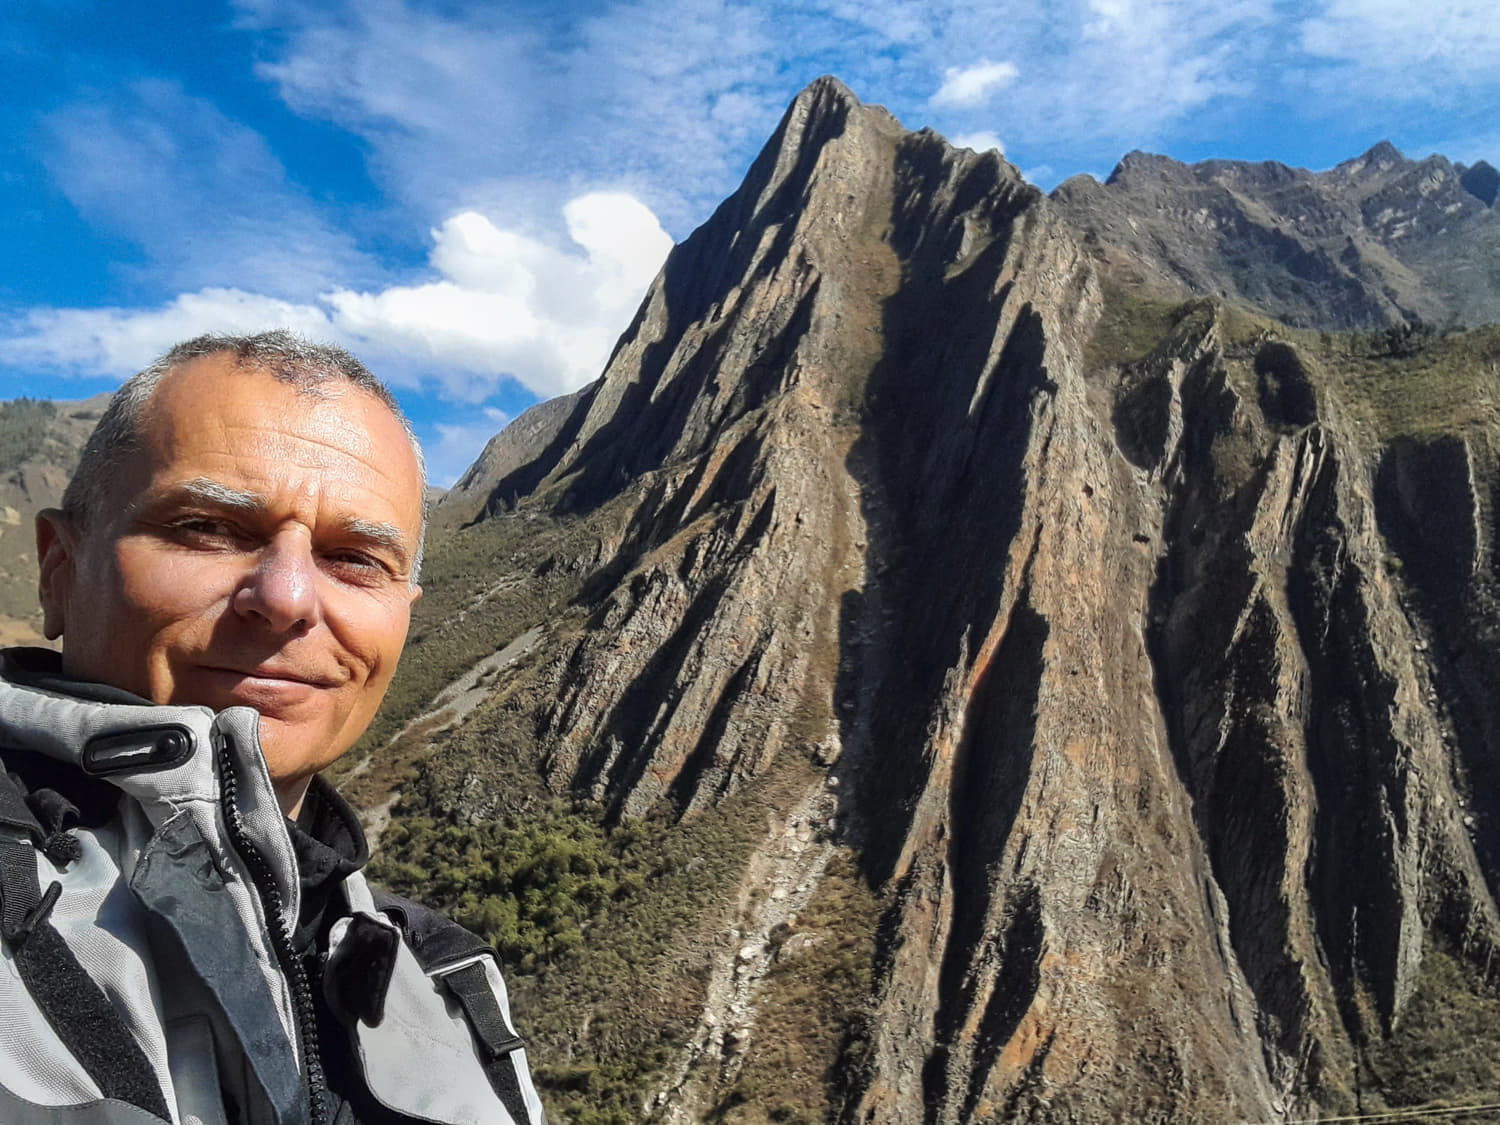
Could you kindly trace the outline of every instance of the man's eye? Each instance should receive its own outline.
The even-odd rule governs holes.
[[[227,521],[206,517],[189,517],[175,521],[171,525],[172,529],[189,538],[202,539],[233,539],[241,536],[241,531],[237,526]]]
[[[347,572],[370,575],[384,573],[387,569],[382,561],[372,555],[356,550],[331,551],[324,555],[325,562],[332,567]]]

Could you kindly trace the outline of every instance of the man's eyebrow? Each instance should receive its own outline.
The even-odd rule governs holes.
[[[190,499],[240,511],[257,511],[268,507],[269,501],[265,496],[249,491],[235,489],[214,480],[202,477],[179,482],[172,487],[171,492]]]
[[[351,518],[341,522],[341,528],[345,533],[360,537],[390,549],[399,554],[403,564],[409,559],[405,543],[406,537],[400,528],[393,524],[368,520],[361,518]]]

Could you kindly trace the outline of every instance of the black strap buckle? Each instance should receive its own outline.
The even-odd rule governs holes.
[[[497,1059],[522,1047],[524,1042],[507,1025],[497,999],[489,984],[482,961],[473,961],[461,967],[437,974],[442,984],[459,1002],[488,1060]]]

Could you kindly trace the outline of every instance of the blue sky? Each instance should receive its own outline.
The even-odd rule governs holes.
[[[821,73],[837,74],[865,101],[886,105],[910,128],[929,126],[970,147],[996,147],[1043,188],[1077,172],[1101,176],[1135,147],[1183,158],[1272,159],[1321,170],[1388,138],[1409,155],[1500,162],[1500,25],[1491,0],[1312,0],[1063,0],[1045,5],[993,0],[651,0],[617,3],[216,0],[10,0],[0,41],[0,396],[82,397],[110,388],[176,340],[201,332],[285,325],[348,345],[393,384],[416,423],[439,482],[452,481],[487,438],[527,405],[593,379],[671,244],[689,234],[735,186],[796,92]]]

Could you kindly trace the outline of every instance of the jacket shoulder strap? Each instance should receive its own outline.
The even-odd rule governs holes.
[[[397,923],[423,970],[459,1004],[469,1025],[481,1061],[492,1087],[516,1123],[541,1122],[540,1112],[533,1114],[529,1107],[537,1104],[530,1076],[522,1049],[524,1044],[511,1025],[494,951],[487,942],[436,911],[376,888],[370,888],[376,907]]]
[[[144,1052],[98,985],[89,976],[48,918],[63,888],[56,880],[43,893],[37,869],[37,851],[44,839],[43,828],[28,803],[20,781],[0,764],[0,933],[24,986],[66,1048],[72,1053],[107,1099],[121,1100],[166,1120],[170,1117],[163,1093]]]

